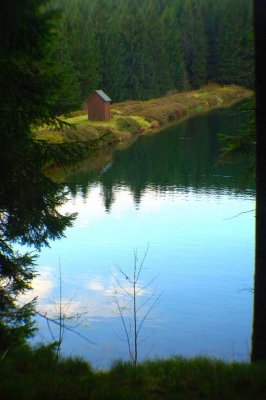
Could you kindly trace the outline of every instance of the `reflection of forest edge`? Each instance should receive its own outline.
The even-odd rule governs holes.
[[[80,192],[86,197],[90,187],[96,183],[101,184],[104,203],[108,211],[115,198],[114,194],[117,188],[123,186],[128,188],[132,194],[136,203],[140,204],[141,198],[147,187],[157,192],[163,192],[171,190],[194,191],[202,191],[220,194],[228,192],[242,194],[249,194],[254,195],[254,181],[245,171],[247,164],[246,160],[233,165],[222,165],[217,162],[220,148],[218,134],[222,132],[228,134],[237,133],[243,122],[245,117],[234,112],[234,108],[230,110],[216,110],[205,116],[195,117],[185,121],[164,131],[163,134],[142,137],[126,150],[116,152],[113,156],[113,163],[111,153],[103,154],[101,161],[105,159],[106,167],[99,173],[90,171],[90,161],[78,170],[67,175],[65,179],[68,187],[73,196]]]

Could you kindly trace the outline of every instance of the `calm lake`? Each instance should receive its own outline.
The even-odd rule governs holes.
[[[131,292],[129,279],[120,280],[118,268],[122,269],[127,277],[132,276],[134,264],[134,248],[137,252],[138,266],[147,250],[138,289],[139,322],[145,316],[152,302],[158,300],[145,320],[139,334],[139,359],[180,355],[188,357],[198,355],[218,357],[227,360],[247,360],[251,349],[252,308],[253,300],[251,290],[253,282],[254,234],[254,210],[254,193],[254,183],[245,179],[246,164],[228,165],[217,165],[219,148],[217,133],[235,133],[243,121],[243,116],[236,114],[234,109],[214,110],[206,115],[189,119],[158,134],[142,137],[127,150],[115,152],[113,159],[100,173],[88,172],[85,168],[67,175],[66,184],[70,192],[68,203],[63,206],[62,212],[79,212],[74,226],[66,231],[66,237],[51,244],[51,248],[43,250],[38,261],[40,274],[34,283],[34,294],[39,296],[38,309],[52,318],[59,314],[60,292],[59,264],[62,272],[61,303],[63,311],[68,318],[66,324],[91,342],[86,341],[76,334],[65,331],[62,349],[65,355],[82,355],[96,367],[108,367],[114,359],[130,359],[122,322],[114,297],[114,286],[118,293],[116,297],[124,313],[125,323],[132,314],[130,300]],[[51,333],[44,319],[38,318],[39,329],[35,342],[48,341],[58,338],[57,327],[50,323]],[[78,313],[82,314],[78,322],[71,318]],[[117,279],[124,289],[124,296],[118,286]]]

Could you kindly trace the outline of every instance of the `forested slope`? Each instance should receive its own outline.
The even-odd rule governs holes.
[[[93,90],[101,88],[115,101],[130,99],[147,99],[160,96],[173,89],[186,90],[198,88],[208,82],[216,82],[222,84],[237,84],[253,88],[253,63],[254,55],[252,39],[252,0],[89,0],[52,0],[52,7],[61,9],[61,14],[58,24],[58,37],[54,46],[53,55],[64,82],[63,88],[58,95],[58,111],[61,112],[79,107]]]

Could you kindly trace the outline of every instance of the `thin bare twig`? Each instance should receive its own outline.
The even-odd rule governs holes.
[[[225,220],[230,220],[236,218],[241,215],[244,214],[251,213],[249,212],[254,212],[255,210],[256,209],[251,209],[253,210],[244,211],[237,214],[232,217],[222,219]]]
[[[87,342],[91,344],[96,345],[97,343],[90,340],[86,337],[80,333],[78,332],[74,329],[70,327],[65,325],[64,328],[66,330],[72,333],[73,333],[83,339]],[[36,314],[50,322],[58,326],[60,325],[60,322],[58,320],[54,319],[51,318],[46,315],[48,314],[43,314],[40,312],[35,310]]]
[[[83,335],[76,330],[80,326],[82,322],[81,317],[89,312],[88,311],[80,312],[72,314],[69,314],[69,310],[73,301],[77,294],[77,291],[64,305],[63,298],[63,284],[61,263],[61,259],[59,256],[59,263],[58,267],[59,273],[59,297],[54,306],[56,316],[52,316],[45,313],[41,313],[38,309],[35,313],[46,320],[49,332],[53,340],[57,342],[57,347],[56,354],[58,358],[64,336],[66,331],[73,333],[81,338],[91,344],[96,344],[95,342],[91,341]],[[53,324],[59,328],[57,340],[55,336],[51,327],[51,324]],[[69,322],[74,322],[72,321],[76,322],[70,325]]]
[[[132,277],[123,270],[120,266],[116,266],[116,270],[121,276],[123,283],[116,275],[114,278],[117,285],[122,291],[124,295],[120,301],[118,295],[119,293],[114,285],[113,296],[124,330],[129,354],[131,360],[134,366],[136,366],[138,359],[138,355],[139,345],[142,341],[139,340],[139,336],[143,325],[154,308],[158,303],[161,296],[156,294],[156,287],[153,291],[140,305],[138,299],[142,292],[153,284],[155,280],[159,275],[154,276],[149,282],[143,285],[139,285],[142,272],[144,268],[144,263],[146,259],[149,248],[149,244],[142,258],[139,262],[137,249],[134,249],[134,260]],[[129,310],[128,325],[125,316],[125,310]],[[130,285],[130,292],[124,284],[124,280]],[[125,296],[129,298],[130,300],[125,307]],[[140,311],[144,309],[144,315],[140,316]]]

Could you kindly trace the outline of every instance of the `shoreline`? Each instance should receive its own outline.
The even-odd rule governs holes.
[[[200,356],[191,358],[184,358],[180,356],[173,356],[169,358],[148,360],[138,363],[135,367],[131,362],[115,361],[109,370],[95,369],[83,359],[78,357],[68,358],[56,355],[56,348],[54,344],[50,344],[32,349],[25,345],[14,349],[6,354],[0,366],[1,379],[1,399],[55,399],[104,400],[132,399],[155,400],[169,399],[192,400],[199,399],[206,400],[221,399],[248,400],[252,399],[257,400],[265,399],[265,388],[266,364],[262,362],[258,363],[235,361],[227,362],[220,359]]]
[[[97,172],[101,171],[107,163],[111,162],[113,153],[118,150],[123,150],[131,146],[140,136],[147,135],[156,134],[191,117],[204,114],[212,110],[220,108],[227,108],[250,97],[254,93],[250,90],[236,85],[221,86],[212,84],[195,91],[175,93],[159,98],[143,101],[138,101],[130,100],[120,103],[114,103],[111,108],[112,117],[110,121],[89,121],[87,117],[87,113],[83,110],[71,113],[68,117],[61,117],[62,120],[70,124],[68,128],[61,132],[49,129],[40,129],[35,136],[39,139],[46,140],[50,143],[80,143],[84,142],[84,148],[88,145],[88,141],[95,144],[96,142],[96,147],[93,152],[82,158],[74,168],[88,169]],[[58,172],[63,169],[53,164],[47,167],[48,175],[61,177],[67,173]]]

